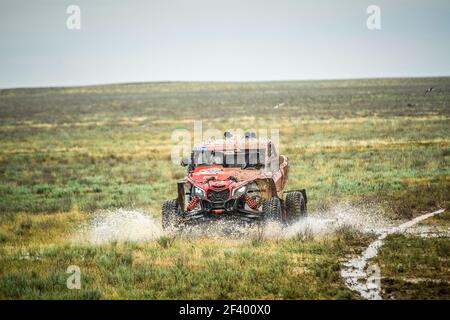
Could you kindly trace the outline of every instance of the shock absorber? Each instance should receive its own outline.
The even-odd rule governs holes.
[[[257,202],[251,197],[247,194],[246,193],[243,197],[248,206],[252,209],[257,209],[258,205],[259,205],[258,202]]]
[[[200,200],[196,195],[195,198],[194,196],[188,204],[187,207],[187,211],[190,211],[195,208],[200,201]]]

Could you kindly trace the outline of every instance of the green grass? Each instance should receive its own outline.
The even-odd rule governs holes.
[[[238,241],[226,239],[175,239],[165,236],[153,241],[133,243],[114,243],[97,246],[75,244],[70,241],[79,226],[85,222],[99,209],[124,208],[142,208],[158,217],[161,202],[176,195],[176,180],[182,177],[185,169],[170,163],[171,132],[179,127],[192,131],[194,121],[203,119],[203,129],[280,129],[280,151],[289,156],[291,166],[287,189],[306,187],[311,210],[327,208],[339,202],[372,203],[382,206],[391,217],[403,219],[440,207],[449,208],[450,177],[450,92],[443,90],[424,95],[425,89],[432,86],[446,88],[450,87],[450,78],[401,79],[235,83],[151,83],[65,88],[0,90],[0,298],[7,298],[258,298],[356,298],[339,277],[339,263],[344,255],[359,251],[370,239],[370,235],[359,235],[347,230],[325,239],[310,237],[283,240],[249,239]],[[82,291],[72,291],[65,287],[66,267],[72,264],[79,265],[83,272]],[[427,297],[442,297],[442,289],[427,288]],[[389,278],[394,264],[389,257],[383,265]],[[383,257],[399,249],[388,245],[383,252]],[[392,295],[401,297],[401,286],[394,287]],[[435,277],[441,277],[445,269],[432,269]],[[417,240],[417,247],[428,246],[427,240]],[[282,102],[286,104],[278,109],[272,107]],[[441,239],[445,246],[449,239]]]
[[[281,150],[291,158],[290,187],[306,186],[311,192],[311,202],[328,197],[340,198],[405,190],[417,184],[440,188],[444,186],[443,194],[448,194],[449,159],[450,153],[448,91],[425,96],[422,89],[434,84],[444,86],[450,83],[448,78],[430,79],[252,83],[165,83],[52,89],[2,90],[0,102],[0,129],[1,133],[0,172],[2,183],[0,190],[0,211],[48,212],[69,211],[75,206],[89,212],[97,209],[134,205],[157,210],[160,202],[175,191],[173,180],[182,176],[183,168],[174,166],[169,162],[172,130],[179,128],[193,129],[193,121],[203,119],[205,130],[209,128],[229,129],[238,128],[280,128]],[[286,105],[275,111],[272,106],[284,100]]]
[[[450,299],[450,242],[448,236],[440,235],[442,236],[427,237],[410,234],[394,234],[387,237],[378,257],[376,258],[376,262],[380,265],[382,272],[382,286],[385,298],[398,299]],[[450,224],[450,211],[439,215],[420,223],[420,226],[436,227],[441,231],[448,232]]]
[[[358,298],[355,294],[343,287],[339,278],[339,258],[350,242],[348,237],[337,235],[332,238],[319,240],[300,241],[296,239],[284,240],[260,240],[256,246],[253,240],[246,240],[239,243],[225,243],[221,240],[202,238],[186,240],[165,238],[154,242],[137,243],[131,242],[98,246],[80,245],[29,245],[25,252],[16,248],[3,248],[2,255],[3,276],[0,285],[0,298],[14,298],[37,299],[44,297],[51,298],[86,298],[86,294],[94,292],[99,293],[93,296],[100,298],[197,299],[312,299],[316,298],[325,299]],[[67,276],[64,271],[70,263],[81,267],[82,290],[67,290],[66,285]]]

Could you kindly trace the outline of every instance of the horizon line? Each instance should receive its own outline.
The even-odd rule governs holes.
[[[399,76],[377,77],[366,77],[344,78],[346,77],[338,78],[322,78],[300,79],[282,79],[248,80],[164,80],[142,81],[120,82],[106,82],[66,85],[50,85],[22,86],[0,87],[0,90],[41,89],[58,89],[71,88],[94,87],[103,86],[126,85],[160,84],[167,83],[165,84],[176,83],[249,83],[289,82],[308,82],[331,81],[353,81],[398,79],[422,79],[445,78],[449,78],[450,74],[446,75],[413,76]]]

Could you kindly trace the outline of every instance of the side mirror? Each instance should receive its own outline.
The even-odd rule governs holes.
[[[181,166],[182,166],[184,167],[189,165],[190,161],[190,159],[186,157],[183,157],[181,160],[181,164],[180,162]]]

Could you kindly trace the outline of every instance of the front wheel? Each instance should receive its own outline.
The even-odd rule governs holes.
[[[268,199],[263,202],[263,206],[264,220],[275,221],[282,222],[282,209],[280,199],[276,197],[273,197]]]
[[[287,222],[292,222],[298,219],[306,217],[307,212],[306,203],[305,197],[304,197],[302,192],[298,191],[287,192],[285,203],[286,203],[286,210]]]
[[[173,227],[178,227],[179,223],[179,216],[178,214],[179,210],[178,201],[176,200],[165,200],[162,206],[162,226],[163,230]]]

